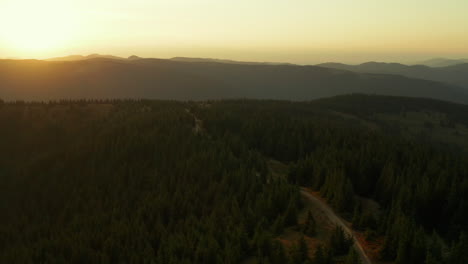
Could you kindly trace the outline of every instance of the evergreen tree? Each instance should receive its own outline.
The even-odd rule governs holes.
[[[353,242],[352,238],[345,234],[345,233],[342,227],[338,226],[336,226],[331,235],[329,239],[329,246],[334,255],[343,255],[347,253],[348,253],[349,249],[353,243]]]
[[[451,249],[449,258],[448,263],[453,264],[457,264],[468,263],[468,253],[467,255],[468,249],[468,238],[466,234],[465,233],[461,233],[459,239],[457,243],[453,245],[452,249]]]
[[[360,264],[361,262],[360,258],[358,254],[354,248],[350,248],[350,249],[345,261],[345,264]]]
[[[310,236],[315,236],[316,234],[316,223],[314,218],[310,210],[309,210],[307,214],[307,217],[305,222],[303,225],[302,231],[305,235]]]
[[[362,226],[362,208],[361,203],[356,203],[355,207],[353,212],[352,223],[353,228],[357,230],[361,230]]]
[[[286,226],[290,226],[298,224],[297,223],[297,217],[298,211],[295,200],[291,198],[289,201],[289,202],[288,206],[286,210],[284,222]]]
[[[306,242],[303,236],[298,240],[298,242],[291,249],[291,254],[290,252],[291,258],[291,262],[295,264],[302,264],[309,260],[308,253],[308,247]]]
[[[318,245],[317,249],[316,250],[314,255],[313,262],[315,264],[328,264],[326,254],[323,249],[322,245]]]
[[[283,246],[279,241],[275,240],[272,245],[272,251],[271,253],[270,260],[272,264],[282,264],[287,263],[288,259],[288,258],[285,251]]]

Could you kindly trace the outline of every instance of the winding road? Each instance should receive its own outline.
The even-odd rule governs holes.
[[[348,234],[353,240],[353,245],[359,255],[361,259],[362,264],[372,264],[372,263],[358,240],[354,235],[353,232],[337,214],[333,210],[328,204],[309,193],[305,187],[301,187],[300,191],[302,196],[306,198],[310,203],[324,212],[324,213],[329,219],[332,223],[343,228],[344,232]],[[203,121],[201,120],[193,113],[188,109],[185,109],[187,113],[193,117],[195,121],[194,133],[203,133]]]
[[[307,199],[311,203],[322,210],[332,223],[343,228],[346,233],[353,238],[354,246],[360,257],[363,264],[372,264],[372,263],[366,254],[363,248],[359,242],[353,234],[353,232],[345,223],[333,210],[333,209],[324,202],[316,197],[309,193],[306,188],[301,187],[301,195]]]

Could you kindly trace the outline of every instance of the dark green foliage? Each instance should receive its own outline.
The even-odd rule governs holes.
[[[328,199],[333,207],[340,211],[348,212],[354,208],[355,200],[355,195],[352,184],[349,178],[346,177],[343,170],[335,170],[330,173],[325,179],[324,184],[320,190],[323,195]]]
[[[233,134],[250,147],[265,155],[290,164],[288,180],[293,183],[310,187],[325,196],[334,208],[353,221],[357,229],[375,231],[372,236],[384,236],[385,244],[382,250],[382,258],[393,261],[397,259],[423,263],[428,253],[426,241],[434,229],[446,244],[459,238],[460,231],[468,231],[468,157],[460,149],[421,138],[405,138],[397,131],[399,127],[388,128],[379,124],[373,116],[382,113],[404,114],[408,111],[430,111],[443,113],[447,119],[460,124],[468,124],[468,110],[466,106],[431,100],[354,95],[320,100],[309,103],[297,103],[266,101],[261,103],[243,100],[214,103],[208,108],[198,109],[198,113],[202,116],[213,135],[220,137]],[[354,218],[352,213],[357,205],[355,194],[378,202],[383,213],[378,217],[358,208]]]
[[[309,261],[308,252],[308,248],[305,240],[303,236],[302,236],[297,243],[291,249],[290,255],[291,263],[294,264],[303,264]]]
[[[302,230],[303,233],[308,236],[315,236],[316,234],[316,228],[317,228],[315,220],[311,212],[312,211],[308,211],[306,220],[303,225]]]
[[[292,199],[291,199],[289,203],[285,214],[284,223],[287,226],[297,225],[297,215],[298,213],[297,204],[296,200]]]
[[[288,262],[288,258],[286,254],[285,250],[283,246],[279,241],[275,240],[274,239],[272,246],[272,251],[270,257],[270,263],[273,264],[284,264]]]
[[[333,254],[338,256],[346,254],[349,250],[353,243],[353,239],[347,235],[344,231],[342,227],[338,226],[336,226],[332,232],[329,241],[328,245]]]
[[[439,264],[444,263],[443,248],[444,247],[442,239],[435,233],[433,233],[431,237],[427,239],[427,250],[426,255],[425,264]]]
[[[362,227],[362,207],[360,203],[357,203],[354,209],[353,216],[352,221],[351,219],[352,225],[352,227],[357,230],[361,229]]]
[[[330,250],[328,249],[324,249],[322,245],[318,245],[318,246],[314,255],[312,263],[315,264],[332,264],[333,262],[333,256]]]
[[[440,111],[454,124],[468,124],[468,113],[465,106],[430,100],[354,95],[301,103],[243,100],[190,103],[147,101],[90,101],[38,103],[13,102],[0,104],[0,263],[152,263],[237,263],[254,256],[259,263],[278,263],[285,255],[275,237],[286,227],[297,224],[297,213],[300,208],[298,188],[290,183],[309,187],[322,193],[336,210],[353,222],[355,228],[386,239],[381,254],[385,260],[401,263],[466,263],[466,237],[460,234],[468,232],[468,160],[466,153],[422,139],[407,138],[393,132],[401,128],[383,129],[373,117],[381,113],[398,113],[403,115],[408,111]],[[332,250],[318,249],[316,256],[323,263],[331,262],[331,254],[348,254],[347,238],[336,230]],[[269,174],[267,162],[271,158],[289,165],[288,179]],[[377,216],[362,209],[356,195],[377,201],[382,210]],[[203,131],[195,134],[193,117],[187,110],[203,121]],[[304,233],[310,236],[312,228],[304,228]]]
[[[365,230],[367,227],[368,231],[369,229],[374,230],[377,228],[377,221],[373,215],[369,212],[364,213],[363,214],[361,205],[358,202],[354,210],[353,214],[352,223],[353,228],[357,230]]]
[[[361,262],[360,258],[358,254],[354,248],[350,248],[349,252],[344,263],[345,264],[361,264]]]
[[[235,141],[235,137],[227,135],[222,139],[194,133],[192,117],[184,111],[190,104],[173,102],[117,101],[113,102],[65,102],[42,104],[4,104],[0,110],[1,151],[0,158],[0,263],[238,263],[253,256],[261,260],[285,259],[279,244],[273,242],[273,234],[269,231],[275,220],[287,215],[288,206],[298,204],[298,190],[281,179],[273,179],[266,172],[266,159],[242,143]]]
[[[315,255],[314,253],[313,263],[316,264],[325,264],[326,262],[326,258],[325,253],[322,246],[320,245],[319,245],[316,250]]]
[[[449,258],[448,263],[453,264],[457,264],[468,263],[468,253],[467,255],[468,249],[468,238],[464,232],[460,236],[459,240],[452,246],[452,249]],[[431,260],[435,259],[433,258],[435,257],[431,256]]]

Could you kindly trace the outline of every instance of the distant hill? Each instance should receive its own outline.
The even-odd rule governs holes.
[[[290,63],[269,62],[251,62],[239,61],[222,59],[202,58],[179,57],[178,57],[175,57],[170,59],[174,61],[187,62],[201,62],[220,63],[233,64],[252,65],[295,65]]]
[[[424,61],[423,61],[416,64],[424,65],[432,67],[441,67],[452,66],[454,65],[468,63],[468,59],[455,59],[440,58],[436,58]]]
[[[80,55],[73,55],[62,57],[58,57],[47,59],[45,60],[48,61],[75,61],[91,59],[100,58],[112,59],[121,60],[125,60],[125,58],[115,56],[111,55],[91,54],[86,56]]]
[[[143,59],[141,57],[134,55],[129,56],[127,59],[130,60],[136,60]]]
[[[96,58],[92,59],[73,61],[4,60],[0,60],[0,98],[7,100],[38,100],[92,98],[137,98],[160,99],[195,100],[234,98],[301,100],[308,100],[337,95],[356,93],[433,98],[455,102],[468,103],[468,93],[466,89],[431,81],[415,79],[393,75],[357,73],[315,66],[271,65],[255,64],[251,65],[204,62],[183,62],[170,60],[152,59],[119,60],[113,59]]]
[[[318,66],[336,69],[347,70],[362,73],[396,74],[412,78],[417,78],[448,83],[451,84],[464,87],[468,89],[468,63],[442,67],[432,67],[421,65],[416,65],[410,66],[397,63],[368,62],[358,65],[351,65],[336,63],[329,63],[319,64]]]
[[[203,58],[181,57],[174,57],[169,60],[183,62],[201,62],[218,63],[233,64],[256,65],[295,65],[288,63],[264,62],[250,62],[230,60],[223,59]],[[76,61],[92,59],[100,58],[120,60],[138,60],[143,58],[135,55],[130,56],[126,58],[111,55],[91,54],[86,56],[82,55],[71,55],[62,57],[58,57],[47,59],[45,61]]]

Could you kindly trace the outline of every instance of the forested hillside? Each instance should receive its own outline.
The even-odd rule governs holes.
[[[354,251],[350,249],[350,241],[338,227],[332,231],[328,241],[312,248],[305,244],[306,239],[316,236],[316,219],[310,214],[298,227],[297,214],[302,208],[299,187],[307,187],[318,192],[357,230],[365,231],[368,242],[379,241],[379,260],[397,263],[446,264],[468,263],[468,156],[463,142],[468,124],[468,106],[424,99],[359,95],[351,95],[306,102],[239,100],[192,102],[157,101],[64,101],[44,103],[0,103],[0,263],[341,263],[359,263]],[[286,228],[293,226],[304,236],[293,246],[278,238]],[[372,201],[380,206],[379,214],[371,214],[364,208],[363,199]],[[286,166],[285,178],[272,172],[271,160]],[[440,137],[420,136],[429,133],[453,133],[449,142]]]
[[[468,158],[462,149],[447,149],[429,138],[405,137],[388,129],[376,120],[365,120],[366,115],[397,113],[403,117],[405,113],[430,111],[443,115],[459,129],[465,129],[468,116],[467,106],[428,100],[355,95],[327,99],[306,103],[236,101],[215,103],[209,108],[200,109],[199,116],[206,120],[208,130],[219,136],[235,134],[242,141],[265,155],[290,164],[289,181],[319,191],[339,211],[350,219],[355,227],[383,237],[384,241],[380,253],[381,259],[401,263],[467,263],[468,256],[460,251],[467,250],[468,244],[465,233],[468,229]],[[378,217],[362,213],[357,197],[366,197],[378,202],[384,212]]]
[[[455,64],[438,67],[433,67],[421,65],[412,65],[410,66],[398,63],[391,63],[369,62],[358,65],[350,65],[338,63],[329,63],[319,64],[318,66],[329,68],[353,71],[354,72],[385,74],[395,74],[408,77],[442,82],[462,87],[468,90],[468,63],[461,60],[459,64],[452,62]]]
[[[193,132],[194,120],[185,110],[186,104],[172,102],[128,102],[88,103],[68,102],[45,104],[7,104],[0,107],[1,132],[0,143],[2,147],[0,159],[0,263],[238,263],[244,259],[253,256],[274,260],[277,251],[262,252],[262,243],[272,242],[271,224],[277,219],[285,216],[287,207],[298,203],[298,193],[295,187],[279,179],[270,179],[266,169],[265,158],[229,137],[214,139]]]
[[[436,82],[393,75],[359,73],[314,66],[251,64],[235,64],[201,61],[192,62],[156,59],[143,59],[139,58],[127,60],[104,58],[93,58],[75,61],[4,60],[0,60],[0,98],[7,100],[56,100],[65,98],[74,99],[127,98],[140,99],[191,100],[230,99],[244,98],[253,99],[266,99],[302,101],[353,93],[358,93],[431,98],[468,104],[468,90],[455,86]]]

